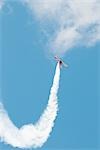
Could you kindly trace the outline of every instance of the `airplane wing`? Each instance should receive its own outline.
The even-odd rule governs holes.
[[[66,64],[63,62],[64,67],[68,67],[68,64]]]
[[[57,56],[53,57],[58,61],[60,61],[60,58]]]

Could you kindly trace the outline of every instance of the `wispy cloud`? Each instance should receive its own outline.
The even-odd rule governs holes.
[[[4,4],[4,0],[0,0],[0,10],[1,10]]]
[[[79,45],[86,46],[91,46],[95,44],[99,41],[100,41],[100,0],[43,0],[45,1],[37,0],[33,0],[35,1],[30,0],[26,0],[26,3],[31,10],[32,12],[40,22],[40,23],[44,29],[46,34],[50,34],[48,32],[48,27],[51,31],[52,27],[53,29],[52,33],[48,37],[48,43],[50,50],[51,48],[52,53],[60,55],[63,54],[70,49],[74,47]],[[44,28],[43,26],[44,24]],[[47,24],[47,28],[46,26]]]
[[[47,106],[40,118],[35,124],[30,124],[22,126],[20,129],[17,128],[10,119],[7,113],[2,104],[1,102],[0,105],[0,139],[4,142],[13,146],[13,147],[24,148],[28,148],[35,147],[33,148],[41,147],[47,140],[50,135],[51,132],[54,125],[54,121],[55,121],[57,115],[58,107],[57,95],[59,86],[60,71],[59,62],[57,65],[55,74],[52,87],[50,93],[50,95]]]

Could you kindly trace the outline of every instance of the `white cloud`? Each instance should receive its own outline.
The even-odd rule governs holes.
[[[3,0],[0,0],[0,11],[2,9],[4,2]]]
[[[54,125],[54,122],[56,118],[58,109],[58,103],[57,96],[59,85],[60,73],[59,62],[57,65],[55,74],[52,87],[50,93],[50,95],[48,103],[46,108],[38,121],[34,124],[33,123],[26,125],[22,126],[20,129],[16,127],[10,119],[7,113],[2,104],[1,102],[0,104],[0,139],[4,142],[11,145],[11,146],[21,148],[34,148],[41,147],[47,140],[50,135],[51,132]]]
[[[44,31],[48,33],[48,31],[47,27],[43,26],[43,24],[46,24],[49,28],[53,28],[53,32],[49,39],[48,38],[49,43],[48,44],[50,49],[52,49],[52,52],[60,55],[64,53],[71,48],[72,48],[75,46],[82,45],[80,44],[87,46],[91,46],[97,42],[100,41],[100,0],[43,0],[45,1],[37,0],[33,0],[35,1],[30,0],[26,0],[26,4],[27,3],[29,8],[31,8],[32,13],[34,13],[36,17],[40,22]],[[54,27],[55,25],[55,29]]]

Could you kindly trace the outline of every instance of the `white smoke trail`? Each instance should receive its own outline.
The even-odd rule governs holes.
[[[58,105],[57,96],[59,85],[60,74],[60,70],[59,63],[57,65],[55,74],[52,87],[50,93],[50,95],[49,100],[46,108],[44,111],[44,112],[36,124],[30,124],[22,126],[20,129],[17,128],[10,119],[7,113],[2,104],[0,104],[0,137],[1,141],[5,142],[5,143],[9,144],[14,147],[23,148],[29,148],[33,147],[34,148],[41,147],[47,140],[51,132],[54,125],[54,122],[56,118],[58,109]]]

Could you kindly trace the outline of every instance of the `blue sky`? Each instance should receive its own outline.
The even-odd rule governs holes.
[[[4,7],[4,11],[2,11],[0,15],[1,19],[0,26],[1,37],[0,41],[1,45],[0,51],[1,55],[0,67],[1,65],[1,78],[0,85],[2,101],[11,119],[17,127],[21,127],[24,124],[35,122],[43,111],[46,106],[48,99],[49,91],[52,84],[52,81],[56,64],[53,58],[49,57],[49,52],[48,55],[44,47],[46,40],[42,35],[40,29],[38,21],[30,13],[25,6],[13,1],[10,6],[12,10],[9,14],[9,12],[6,4]],[[61,76],[59,94],[59,111],[53,131],[50,136],[48,140],[42,148],[39,149],[44,150],[55,150],[84,149],[84,150],[91,149],[100,149],[100,130],[99,123],[100,119],[99,111],[100,107],[99,102],[100,97],[99,92],[99,54],[100,44],[96,44],[95,46],[88,48],[84,47],[74,48],[67,53],[63,58],[65,62],[68,62],[70,68],[61,70]],[[18,148],[16,149],[10,146],[5,145],[4,143],[0,143],[0,150],[21,150]]]

